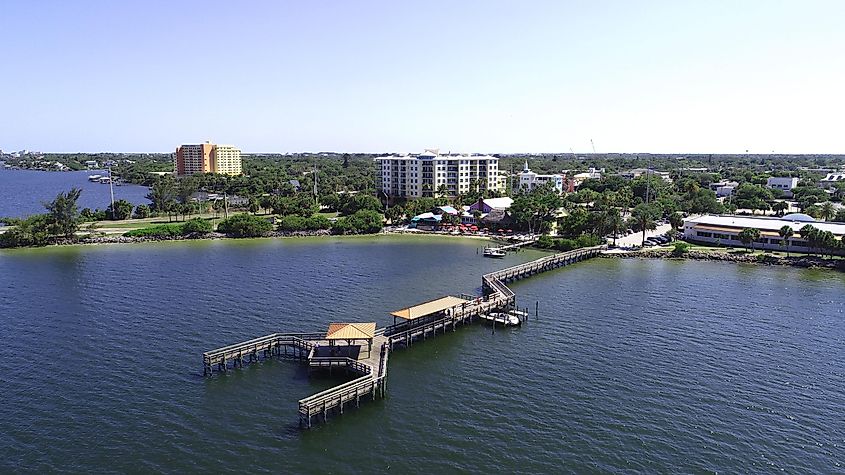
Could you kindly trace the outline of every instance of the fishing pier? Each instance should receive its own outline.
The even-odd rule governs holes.
[[[438,336],[479,320],[481,316],[491,312],[510,310],[516,308],[516,294],[505,284],[597,256],[604,250],[604,245],[555,254],[486,274],[482,276],[482,296],[447,296],[393,312],[394,324],[379,329],[374,322],[342,323],[331,323],[326,332],[312,333],[275,333],[203,353],[204,375],[224,374],[231,370],[272,358],[293,360],[307,366],[309,371],[345,372],[354,379],[299,400],[299,427],[310,428],[315,420],[327,420],[330,414],[343,414],[345,408],[358,407],[362,399],[385,398],[389,354],[396,349],[411,348],[414,343]]]

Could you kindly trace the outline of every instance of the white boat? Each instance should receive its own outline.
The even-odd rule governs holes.
[[[510,313],[498,312],[492,312],[488,314],[483,314],[479,316],[483,319],[492,322],[496,324],[501,324],[507,326],[517,326],[521,325],[522,321],[519,317]]]
[[[498,248],[485,248],[483,252],[483,256],[485,257],[498,258],[502,258],[506,256],[506,251],[502,249]]]
[[[102,177],[97,181],[102,184],[107,184],[111,183],[111,178],[109,177]]]
[[[89,181],[94,182],[99,182],[102,177],[102,175],[89,175],[88,178]]]

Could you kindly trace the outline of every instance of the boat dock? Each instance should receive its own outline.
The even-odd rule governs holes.
[[[423,341],[472,323],[490,312],[508,311],[516,308],[516,295],[505,283],[591,258],[601,253],[605,246],[597,246],[556,254],[483,275],[481,296],[448,296],[392,312],[395,324],[376,329],[376,323],[331,323],[326,333],[275,333],[203,353],[204,375],[210,377],[217,373],[225,373],[234,368],[272,358],[295,360],[307,366],[310,371],[341,371],[354,376],[354,379],[299,400],[299,427],[311,428],[314,419],[326,421],[330,414],[342,414],[352,404],[358,407],[362,398],[376,399],[385,396],[389,353],[400,348],[410,348],[416,342]]]

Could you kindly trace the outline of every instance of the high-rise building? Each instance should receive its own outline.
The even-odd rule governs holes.
[[[406,197],[411,198],[443,196],[453,197],[459,194],[467,193],[474,187],[480,190],[503,191],[498,176],[498,158],[487,155],[464,155],[452,154],[440,155],[438,150],[427,150],[423,153],[416,155],[393,155],[374,158],[378,165],[376,186],[389,197]]]
[[[230,145],[219,145],[208,142],[201,144],[190,144],[182,145],[177,148],[174,163],[174,168],[177,175],[182,176],[200,173],[215,173],[233,175],[238,175],[242,173],[242,164],[240,154],[240,150]]]

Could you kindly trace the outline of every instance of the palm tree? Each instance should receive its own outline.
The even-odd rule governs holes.
[[[760,238],[760,230],[756,228],[744,228],[738,235],[740,240],[746,247],[747,250],[750,244],[750,246],[752,253],[754,249],[754,242]]]
[[[605,212],[603,221],[606,229],[612,233],[613,239],[613,245],[615,248],[617,236],[625,226],[625,223],[618,209],[612,208],[606,212]]]
[[[780,234],[781,240],[781,245],[786,248],[787,256],[789,258],[789,249],[788,251],[789,243],[789,239],[793,236],[794,232],[791,226],[787,225],[783,225],[778,231],[779,236]]]
[[[832,217],[836,215],[836,209],[834,205],[829,201],[828,201],[821,205],[820,210],[820,214],[822,218],[826,221],[830,221]]]
[[[642,246],[645,243],[646,231],[656,229],[656,218],[658,214],[651,206],[643,203],[636,206],[632,213],[632,216],[636,224],[642,231]]]
[[[782,201],[777,201],[771,205],[771,209],[778,215],[776,216],[783,216],[785,211],[788,209],[788,205],[786,202]]]
[[[800,229],[799,232],[802,238],[807,241],[807,245],[812,251],[816,247],[818,240],[818,236],[819,230],[811,225],[807,224]]]

